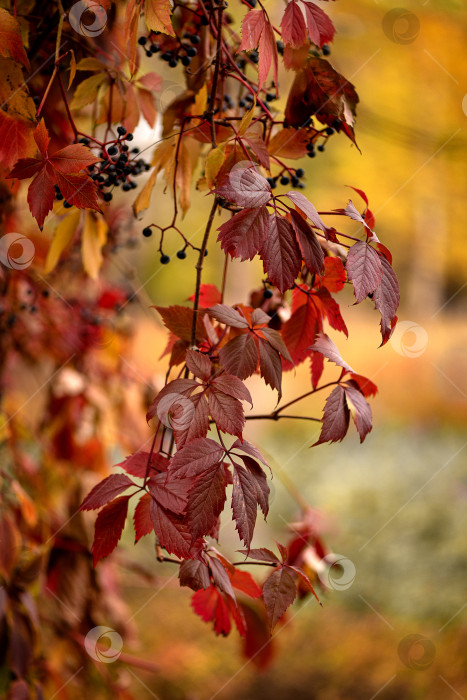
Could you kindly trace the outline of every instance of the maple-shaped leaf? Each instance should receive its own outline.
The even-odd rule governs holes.
[[[317,337],[310,349],[321,354],[328,359],[349,372],[353,372],[352,368],[343,360],[336,345],[328,335],[322,332]]]
[[[152,532],[154,528],[150,514],[150,508],[152,497],[150,493],[145,493],[139,501],[135,509],[133,517],[135,532],[135,544],[144,536]]]
[[[349,250],[345,267],[347,272],[348,278],[353,283],[356,300],[358,304],[370,294],[380,285],[383,273],[381,259],[377,252],[367,243],[362,240],[352,245]]]
[[[128,504],[130,496],[120,496],[108,504],[100,511],[96,520],[94,539],[92,549],[94,565],[102,558],[108,556],[116,547],[121,537],[125,523],[128,509]]]
[[[220,242],[222,249],[233,257],[239,258],[242,260],[253,259],[261,248],[264,242],[268,232],[269,220],[269,215],[265,206],[252,209],[244,209],[236,214],[229,220],[219,227],[218,242]]]
[[[180,586],[186,586],[195,591],[209,588],[211,584],[209,570],[207,564],[201,561],[192,559],[183,561],[179,568],[179,576]]]
[[[278,65],[278,58],[274,32],[265,9],[259,10],[250,10],[244,17],[241,30],[242,38],[239,51],[259,48],[258,77],[258,89],[259,91],[267,78],[272,63],[273,63],[275,84],[277,85]]]
[[[245,168],[234,168],[215,191],[220,196],[242,207],[251,208],[259,207],[265,204],[270,200],[272,193],[271,187],[267,180],[253,166]]]
[[[201,535],[208,535],[216,523],[218,518],[224,507],[226,496],[226,487],[227,483],[224,465],[220,462],[216,462],[199,476],[196,480],[189,493],[187,511],[187,523],[194,539]]]
[[[366,436],[372,430],[372,415],[371,408],[357,384],[351,381],[345,383],[344,387],[347,404],[357,429],[360,436],[360,442],[363,442]]]
[[[332,67],[328,61],[318,58],[310,58],[305,67],[298,71],[290,91],[285,112],[286,120],[289,125],[299,128],[308,123],[309,118],[315,114],[320,122],[328,125],[339,126],[351,140],[355,141],[353,128],[356,106],[358,102],[358,96],[353,85],[336,71]]]
[[[272,631],[287,609],[294,602],[297,592],[296,583],[292,575],[286,567],[281,566],[274,570],[271,575],[267,578],[263,586],[263,597],[270,624],[270,630]]]
[[[325,404],[321,432],[318,441],[313,445],[318,445],[328,441],[333,442],[341,441],[347,433],[349,425],[350,413],[345,397],[345,389],[341,386],[336,386],[328,397]]]
[[[96,485],[86,497],[80,507],[80,510],[90,510],[97,509],[105,505],[111,501],[117,496],[134,484],[125,474],[112,474]]]
[[[397,320],[396,313],[400,300],[400,291],[397,278],[391,265],[385,257],[380,257],[382,269],[382,277],[381,282],[374,292],[373,299],[375,306],[381,313],[381,331],[384,345],[390,337],[394,328],[395,322]]]
[[[305,9],[305,14],[307,23],[308,33],[311,41],[317,46],[321,47],[325,44],[330,43],[333,39],[336,31],[334,26],[327,14],[312,2],[303,1],[303,5]]]
[[[272,283],[283,293],[292,287],[301,267],[301,253],[291,223],[284,217],[271,213],[269,219],[268,235],[261,248],[260,253],[264,265],[264,269]]]
[[[55,152],[52,156],[48,155],[47,148],[50,141],[42,119],[35,130],[34,137],[43,157],[36,159],[21,159],[16,163],[8,177],[22,179],[29,178],[35,176],[28,189],[28,202],[30,209],[40,228],[42,228],[46,216],[52,208],[55,197],[55,186],[58,186],[61,192],[67,201],[78,208],[88,208],[100,211],[97,196],[98,190],[96,185],[86,174],[77,172],[99,161],[84,145],[78,143]]]
[[[21,35],[20,26],[16,18],[11,15],[7,10],[0,8],[0,56],[9,57],[15,61],[23,64],[29,70],[30,67],[28,58],[25,51]]]

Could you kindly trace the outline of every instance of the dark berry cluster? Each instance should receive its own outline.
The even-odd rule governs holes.
[[[277,186],[278,182],[284,186],[291,185],[296,188],[303,189],[306,185],[301,181],[305,174],[305,171],[301,168],[297,168],[299,169],[293,170],[294,169],[285,170],[280,174],[274,177],[268,177],[267,180],[273,190]]]
[[[182,41],[177,38],[169,40],[175,45],[171,47],[166,47],[167,40],[165,38],[162,42],[157,39],[161,32],[152,32],[148,37],[142,36],[138,39],[138,43],[145,48],[148,57],[158,53],[163,61],[167,62],[170,67],[176,67],[180,61],[183,66],[189,66],[192,60],[197,54],[197,46],[201,40],[199,34],[196,30],[184,32]],[[200,19],[201,24],[207,24],[208,22],[204,16]]]

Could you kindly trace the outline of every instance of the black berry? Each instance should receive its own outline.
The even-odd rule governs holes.
[[[142,46],[144,46],[147,42],[147,37],[143,36],[141,36],[140,38],[139,36],[138,43]]]
[[[322,52],[324,56],[326,56],[330,55],[331,51],[330,47],[327,45],[323,45],[322,48]]]
[[[289,178],[286,176],[282,176],[280,179],[280,184],[283,185],[288,185],[289,183]]]
[[[112,146],[108,148],[108,154],[111,156],[115,155],[118,153],[118,149],[114,146]]]
[[[118,126],[117,128],[117,132],[120,136],[124,136],[125,135],[127,131],[125,127],[123,126]]]
[[[176,255],[178,256],[176,257],[180,259],[184,259],[186,258],[186,254],[185,250],[179,250]]]
[[[301,178],[305,175],[304,169],[300,168],[296,170],[296,177]]]
[[[167,255],[163,254],[160,259],[160,263],[164,265],[168,264],[170,261],[170,257]]]
[[[112,193],[108,192],[103,195],[103,198],[105,202],[109,202],[111,201],[113,197]]]
[[[269,299],[272,298],[273,294],[272,290],[268,289],[265,289],[263,295],[265,299]]]
[[[152,228],[150,227],[145,227],[142,231],[143,236],[146,237],[150,237],[152,234]]]

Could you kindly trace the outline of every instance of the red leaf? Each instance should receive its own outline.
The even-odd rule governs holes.
[[[297,211],[291,210],[291,222],[293,227],[306,265],[311,273],[322,274],[324,267],[324,254],[317,238],[312,229],[303,217]]]
[[[0,55],[7,58],[10,57],[15,61],[23,64],[29,70],[30,68],[29,61],[23,45],[19,24],[15,17],[5,10],[0,8]]]
[[[267,384],[278,391],[278,399],[279,401],[282,395],[281,389],[282,371],[282,365],[279,353],[265,341],[260,340],[259,346],[260,368],[260,373]]]
[[[222,249],[233,257],[239,258],[242,260],[253,259],[260,249],[267,235],[269,220],[269,215],[265,206],[253,209],[246,209],[239,212],[229,220],[219,227],[218,240],[221,244]]]
[[[294,602],[297,592],[295,580],[286,568],[280,567],[274,571],[266,580],[263,586],[263,597],[270,624],[271,632],[289,606]]]
[[[139,451],[127,457],[127,458],[117,465],[125,470],[129,474],[141,478],[145,478],[149,457],[149,453],[143,451]],[[156,471],[167,471],[169,460],[162,455],[156,454],[152,454],[149,466],[149,477]]]
[[[270,490],[267,481],[266,475],[258,463],[253,459],[250,456],[242,455],[241,458],[246,467],[255,481],[256,489],[256,499],[258,504],[262,511],[265,519],[269,511],[269,496]]]
[[[283,16],[281,24],[282,40],[286,43],[290,44],[293,48],[297,48],[301,46],[307,41],[306,26],[302,10],[295,0],[292,0],[287,6]]]
[[[291,356],[286,345],[279,332],[274,329],[268,327],[261,329],[261,335],[265,337],[269,344],[277,351],[281,354],[286,361],[293,363],[292,357]],[[259,310],[255,310],[254,313]]]
[[[309,36],[312,42],[316,45],[320,47],[332,41],[336,31],[332,22],[323,10],[311,2],[304,2],[305,12]]]
[[[244,168],[236,168],[232,169],[228,176],[221,185],[215,190],[218,195],[240,206],[250,208],[259,207],[269,202],[272,193],[271,188],[267,180],[261,175],[257,171],[254,166]]]
[[[385,257],[380,257],[383,272],[381,282],[374,292],[373,299],[375,306],[381,313],[381,324],[383,343],[388,340],[392,332],[394,319],[400,300],[400,293],[398,281],[393,269]]]
[[[47,152],[50,141],[50,138],[47,131],[44,120],[41,119],[33,134],[36,143],[42,155],[45,159]]]
[[[276,65],[277,59],[277,50],[274,32],[269,21],[267,21],[259,42],[258,84],[258,90],[260,90],[267,78],[274,57],[275,62],[275,67],[274,71],[275,75],[275,83],[277,86],[277,69]]]
[[[186,357],[186,364],[191,373],[195,376],[206,381],[211,377],[211,361],[207,356],[197,351],[188,350]]]
[[[294,571],[298,576],[304,584],[307,589],[313,594],[317,601],[321,604],[317,595],[308,577],[303,570],[297,567],[288,565],[288,568]]]
[[[16,162],[9,176],[9,178],[25,179],[33,177],[43,166],[44,161],[42,159],[34,158],[22,158]]]
[[[121,474],[112,474],[96,485],[86,497],[80,507],[80,511],[87,510],[92,510],[97,509],[108,503],[125,490],[134,485],[127,475]]]
[[[240,606],[246,623],[246,634],[244,640],[244,654],[255,666],[261,670],[265,669],[271,664],[273,657],[273,649],[271,636],[265,616],[251,606],[240,602]]]
[[[253,337],[251,333],[246,333],[238,336],[230,341],[218,351],[221,363],[225,370],[231,374],[233,374],[242,380],[250,376],[255,372],[258,361],[258,355],[256,345]]]
[[[135,543],[139,541],[144,536],[153,531],[153,524],[150,515],[150,506],[152,499],[151,495],[149,493],[145,493],[139,501],[135,509],[133,518],[135,530]]]
[[[166,327],[177,337],[191,343],[191,333],[193,317],[193,308],[175,305],[166,308],[157,306],[155,307],[161,316]],[[196,342],[199,342],[206,338],[206,331],[202,323],[202,318],[198,315],[196,329]]]
[[[200,385],[195,380],[187,379],[177,379],[168,383],[159,393],[148,410],[146,417],[148,422],[157,415],[161,418],[167,416],[171,411],[174,404],[181,401],[184,398],[188,398]]]
[[[199,302],[200,308],[208,308],[218,303],[221,303],[221,294],[215,285],[209,284],[202,284],[200,288]],[[189,297],[189,301],[194,301],[194,294]]]
[[[250,10],[245,16],[242,22],[242,26],[241,30],[242,40],[238,51],[247,50],[254,50],[258,45],[261,34],[265,26],[266,21],[266,17],[263,10]]]
[[[219,559],[209,555],[208,560],[214,582],[217,588],[231,598],[236,604],[236,599],[230,578],[226,569]]]
[[[378,390],[376,385],[369,379],[361,375],[353,373],[350,375],[350,379],[357,383],[358,387],[365,397],[371,396],[375,396]]]
[[[358,304],[377,288],[381,282],[382,276],[382,268],[380,256],[367,242],[360,241],[351,246],[349,250],[346,265],[346,269],[348,277],[353,283],[356,300]]]
[[[348,338],[348,331],[344,320],[341,315],[339,306],[325,287],[321,287],[313,296],[313,298],[322,312],[326,317],[331,327],[344,333]]]
[[[292,315],[284,325],[282,329],[282,337],[289,351],[295,365],[299,364],[305,360],[310,354],[309,349],[313,342],[318,329],[318,316],[316,307],[311,299],[298,290],[294,290],[294,299],[297,297],[304,301],[292,314]],[[288,369],[292,368],[288,365],[284,366]]]
[[[12,118],[0,109],[0,155],[2,163],[6,168],[12,168],[19,159],[23,159],[27,156],[32,156],[36,151],[33,136],[33,123],[19,119]]]
[[[314,206],[303,194],[292,190],[288,192],[286,196],[309,218],[313,225],[326,232],[327,228]]]
[[[210,576],[208,566],[203,562],[196,560],[184,560],[179,567],[179,574],[180,586],[186,586],[195,591],[202,589],[206,589],[210,587]]]
[[[223,374],[214,379],[211,383],[211,388],[217,392],[221,392],[237,399],[248,401],[252,405],[252,399],[249,391],[245,385],[235,375]]]
[[[233,308],[225,304],[218,304],[208,310],[210,316],[218,321],[231,327],[240,328],[248,328],[248,322],[240,312]]]
[[[98,189],[95,183],[85,174],[63,174],[55,170],[54,176],[55,182],[59,187],[62,194],[67,201],[78,208],[85,209],[91,209],[100,211],[100,209],[97,197],[98,193]]]
[[[206,535],[210,533],[224,507],[226,496],[226,478],[224,465],[221,463],[216,463],[202,474],[196,481],[189,493],[187,511],[187,523],[194,539],[201,535]]]
[[[352,368],[343,360],[336,345],[329,336],[324,333],[320,333],[313,344],[310,349],[323,355],[328,359],[349,372],[353,372]]]
[[[325,404],[322,427],[320,436],[318,440],[314,445],[318,445],[328,441],[333,442],[341,441],[345,436],[348,429],[350,417],[349,409],[345,400],[345,392],[343,386],[336,386],[327,399]]]
[[[235,568],[230,577],[233,587],[252,598],[258,598],[261,596],[262,590],[257,583],[251,574],[249,573]]]
[[[321,353],[317,353],[313,352],[311,360],[311,371],[312,385],[313,389],[316,389],[323,372],[324,368],[324,357]]]
[[[264,264],[264,270],[268,275],[270,282],[276,286],[283,293],[292,287],[301,267],[301,253],[295,238],[293,229],[289,221],[283,217],[270,213],[268,231],[268,235],[261,249],[260,254]]]
[[[161,545],[167,552],[184,559],[190,559],[198,556],[200,545],[199,540],[194,544],[192,549],[192,536],[187,526],[180,517],[172,513],[161,506],[152,498],[150,506],[150,514],[156,535]]]
[[[128,504],[130,496],[121,496],[109,503],[100,511],[96,520],[94,540],[92,548],[94,567],[100,559],[109,555],[116,547],[121,537],[125,523],[128,509]]]
[[[266,466],[270,467],[269,466],[265,459],[257,448],[251,443],[247,440],[236,440],[231,447],[231,450],[235,449],[239,449],[260,461]]]
[[[239,400],[220,392],[211,391],[209,394],[209,411],[212,418],[215,422],[218,428],[222,431],[240,437],[245,423],[243,408]]]
[[[189,477],[197,477],[221,461],[224,455],[224,450],[219,444],[208,438],[199,438],[191,442],[176,453],[171,461],[169,471],[172,475],[176,475],[178,479]]]
[[[81,144],[72,144],[54,153],[49,159],[54,168],[63,174],[72,174],[84,169],[98,162],[99,158],[95,157],[88,148]]]
[[[226,637],[231,629],[231,624],[227,605],[221,594],[215,586],[211,586],[205,590],[199,590],[192,596],[192,606],[194,610],[205,622],[214,621],[214,630],[217,635],[221,634]]]
[[[147,483],[148,489],[153,498],[162,506],[166,509],[178,514],[183,513],[186,507],[188,500],[188,492],[194,481],[189,478],[180,479],[168,478],[166,474],[161,473],[150,478]]]
[[[325,267],[324,277],[319,278],[321,279],[315,281],[328,289],[329,292],[335,293],[343,289],[347,276],[341,259],[337,257],[333,257],[327,256],[324,261]]]
[[[363,442],[366,436],[372,430],[372,414],[370,406],[359,389],[354,386],[349,382],[344,386],[347,403],[351,414],[360,436],[360,442]]]
[[[27,198],[30,210],[37,222],[39,227],[42,229],[45,218],[52,208],[55,197],[54,180],[54,173],[52,168],[47,162],[38,173],[29,186]]]
[[[254,480],[250,473],[245,469],[234,463],[232,502],[233,517],[236,523],[236,528],[242,541],[249,548],[253,536],[257,513],[256,485]]]
[[[250,558],[260,561],[278,563],[279,565],[280,561],[276,554],[270,550],[266,548],[255,548],[248,551],[240,550],[240,553],[244,554]]]

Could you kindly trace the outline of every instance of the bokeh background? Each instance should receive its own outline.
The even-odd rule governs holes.
[[[353,433],[342,443],[310,449],[319,428],[306,422],[249,423],[247,438],[262,445],[274,468],[273,504],[268,526],[259,524],[254,545],[270,546],[271,536],[285,540],[285,521],[292,521],[298,512],[297,493],[316,511],[328,546],[353,562],[357,573],[351,587],[325,595],[322,610],[312,600],[293,608],[286,623],[275,632],[276,663],[262,672],[244,658],[239,637],[219,638],[189,609],[189,591],[179,589],[175,567],[156,565],[150,542],[133,547],[131,526],[120,549],[140,561],[155,577],[147,586],[127,576],[121,579],[139,638],[132,651],[158,665],[160,673],[131,672],[131,684],[136,697],[182,700],[289,698],[313,700],[434,699],[467,698],[467,595],[467,472],[466,468],[467,366],[465,205],[467,125],[467,14],[464,0],[415,0],[398,3],[374,0],[341,0],[325,5],[338,30],[330,60],[356,87],[360,97],[356,130],[360,153],[343,135],[331,138],[325,153],[306,161],[306,194],[320,211],[344,206],[348,198],[359,199],[346,185],[358,186],[368,194],[380,240],[391,249],[402,292],[399,328],[390,343],[379,349],[378,317],[370,302],[354,307],[350,295],[342,303],[350,340],[334,336],[346,361],[378,384],[380,392],[372,403],[375,427],[362,446]],[[193,290],[194,274],[191,258],[181,262],[174,256],[180,245],[175,236],[165,242],[171,265],[159,266],[155,241],[145,239],[132,255],[133,281],[153,304],[184,303]],[[125,357],[132,372],[161,386],[166,366],[159,359],[165,339],[155,312],[139,310],[139,330]],[[229,266],[227,302],[246,302],[249,290],[260,284],[261,268],[256,263]],[[195,243],[199,238],[206,209],[205,193],[197,193],[183,228]],[[170,219],[171,204],[159,183],[143,225]],[[148,59],[148,69],[163,72],[162,100],[169,101],[178,90],[174,73]],[[203,281],[220,284],[223,262],[211,244]],[[283,400],[296,396],[309,370],[302,368],[286,376]],[[232,554],[239,544],[227,517],[220,542]],[[274,408],[275,395],[257,383],[260,412]],[[284,72],[279,109],[284,110],[291,75]],[[302,407],[311,415],[321,415],[322,396]],[[279,16],[283,6],[276,0],[267,0],[268,13]],[[138,138],[152,144],[155,136],[141,125]],[[241,18],[244,9],[231,4],[231,12]]]

